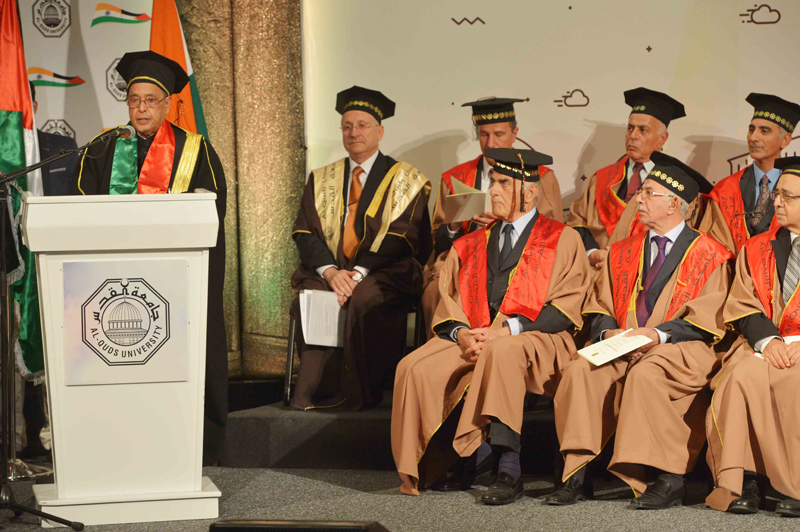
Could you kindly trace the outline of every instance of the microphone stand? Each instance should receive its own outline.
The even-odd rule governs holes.
[[[70,527],[78,532],[84,529],[83,523],[70,521],[35,509],[26,507],[16,503],[10,483],[14,478],[15,431],[14,404],[15,399],[14,380],[14,359],[10,335],[12,319],[11,304],[7,281],[6,235],[9,218],[7,210],[7,199],[9,195],[9,187],[7,183],[36,170],[101,142],[107,142],[116,135],[100,135],[91,142],[78,148],[62,151],[34,165],[6,174],[0,171],[0,365],[2,372],[0,384],[2,388],[2,404],[0,410],[0,462],[4,470],[0,473],[0,510],[12,510],[15,517],[20,517],[24,512]]]

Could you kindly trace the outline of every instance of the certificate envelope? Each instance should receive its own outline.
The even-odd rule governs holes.
[[[643,335],[637,335],[628,337],[623,333],[591,345],[580,350],[577,353],[597,367],[626,354],[630,353],[643,346],[651,342],[651,339]]]
[[[473,216],[480,215],[486,210],[486,206],[488,199],[488,194],[464,184],[454,178],[452,181],[454,193],[446,196],[443,203],[444,209],[444,223],[452,223],[470,220]]]

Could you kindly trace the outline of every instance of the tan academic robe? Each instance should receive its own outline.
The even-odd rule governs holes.
[[[432,257],[423,273],[423,280],[425,284],[423,289],[422,304],[428,341],[433,337],[432,327],[434,314],[439,301],[439,294],[438,283],[439,275],[447,257],[447,253],[442,253],[437,257]],[[540,189],[537,209],[542,216],[559,221],[563,221],[563,206],[560,188],[557,178],[552,170],[540,176],[539,185]],[[444,208],[443,204],[444,198],[451,193],[444,180],[441,179],[432,224],[432,230],[435,238],[435,233],[444,220]]]
[[[476,365],[465,358],[458,344],[436,337],[404,358],[397,367],[395,382],[392,418],[392,449],[398,472],[403,481],[402,493],[418,495],[418,487],[427,488],[448,470],[455,457],[452,440],[436,441],[437,433],[445,422],[455,423],[449,417],[462,399],[476,374],[478,379],[474,387],[477,393],[469,392],[457,427],[462,436],[455,448],[460,454],[471,453],[485,437],[482,430],[488,423],[487,415],[495,416],[514,430],[521,430],[524,395],[528,392],[553,396],[562,368],[576,352],[570,332],[564,331],[553,335],[536,332],[528,332],[493,340],[486,345]],[[580,307],[589,283],[589,267],[579,235],[566,226],[560,237],[545,302],[555,306],[578,327],[582,326]],[[469,322],[462,308],[458,280],[460,261],[457,252],[450,250],[439,281],[441,299],[434,317],[434,324],[450,321]],[[510,381],[501,394],[492,392],[499,382],[486,373],[486,368],[498,368],[507,365],[502,376]],[[508,317],[499,312],[491,326],[500,328]]]
[[[732,346],[715,381],[713,400],[706,417],[706,430],[708,442],[707,462],[715,478],[715,488],[706,500],[707,506],[724,512],[733,500],[741,496],[744,470],[753,471],[768,477],[773,488],[785,496],[800,499],[800,390],[800,364],[784,370],[777,369],[757,356],[744,337],[740,336]],[[725,322],[731,322],[757,312],[766,313],[756,293],[747,263],[747,249],[743,247],[737,259],[735,279],[724,309]],[[777,297],[773,297],[773,323],[779,328],[784,308],[783,299],[777,286]]]
[[[713,347],[700,341],[659,344],[637,359],[624,356],[597,368],[579,356],[566,367],[554,401],[556,426],[562,453],[565,457],[564,481],[599,454],[612,435],[616,432],[615,449],[608,469],[631,486],[638,495],[645,491],[645,465],[681,475],[691,470],[704,444],[703,421],[709,398],[705,389],[718,364]],[[724,262],[710,276],[698,296],[681,306],[670,319],[684,319],[720,338],[724,333],[722,309],[730,282],[729,266]],[[614,273],[607,259],[584,307],[584,315],[596,313],[614,316],[611,279]],[[677,267],[656,301],[646,327],[654,327],[665,322],[666,314],[679,271]],[[635,311],[635,307],[627,313],[627,328],[635,327]],[[631,296],[635,302],[638,289]]]

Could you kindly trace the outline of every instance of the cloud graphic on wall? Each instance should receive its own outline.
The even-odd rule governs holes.
[[[756,6],[752,9],[748,9],[746,13],[740,14],[740,17],[745,17],[749,19],[742,22],[758,24],[776,24],[781,18],[781,14],[779,10],[773,9],[767,4],[763,4],[759,6]]]
[[[568,107],[587,107],[590,101],[588,96],[580,89],[575,89],[567,94],[563,95],[561,100],[555,100],[554,103],[557,103],[559,107],[565,106]]]

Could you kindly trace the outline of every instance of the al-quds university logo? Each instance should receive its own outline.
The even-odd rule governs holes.
[[[116,58],[114,60],[106,71],[106,85],[107,89],[117,101],[125,101],[127,94],[127,88],[126,83],[120,74],[117,72],[116,67],[121,58]]]
[[[67,0],[37,0],[32,4],[33,16],[33,25],[46,37],[61,37],[70,25],[71,19],[70,6]]]
[[[74,130],[64,119],[50,119],[45,122],[41,129],[42,132],[58,135],[75,139],[76,135]]]
[[[109,365],[142,365],[148,362],[170,338],[169,315],[169,304],[146,280],[139,278],[124,279],[107,279],[86,301],[81,307],[82,335],[83,342]]]

